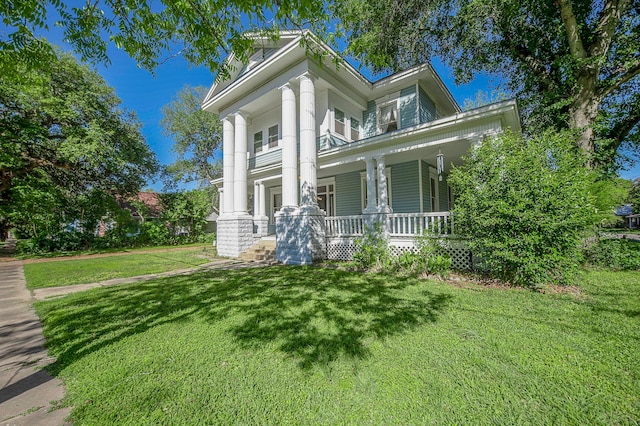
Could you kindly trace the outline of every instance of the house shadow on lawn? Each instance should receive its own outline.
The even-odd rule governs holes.
[[[232,317],[228,332],[241,348],[256,348],[275,343],[281,351],[295,360],[302,369],[329,363],[340,357],[363,358],[369,356],[368,342],[408,331],[422,324],[435,322],[450,301],[451,295],[432,293],[418,280],[308,267],[276,267],[209,271],[191,275],[154,280],[118,288],[100,289],[38,304],[50,350],[57,359],[51,370],[55,374],[82,357],[124,338],[163,324],[200,318],[213,323]]]

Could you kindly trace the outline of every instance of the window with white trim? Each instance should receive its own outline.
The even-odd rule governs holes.
[[[254,133],[254,153],[258,153],[262,151],[263,149],[263,133],[264,132],[261,131]]]
[[[352,117],[351,116],[350,122],[351,134],[350,136],[351,140],[355,141],[360,139],[360,124],[358,120]]]
[[[278,146],[278,126],[277,124],[268,128],[268,144],[269,148],[272,148]]]
[[[347,136],[345,134],[345,116],[344,112],[336,108],[334,110],[334,128],[335,132],[343,136]]]

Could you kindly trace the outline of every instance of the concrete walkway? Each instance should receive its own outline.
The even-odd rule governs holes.
[[[188,275],[201,270],[212,269],[230,269],[265,266],[265,263],[255,262],[245,262],[234,260],[220,258],[208,263],[193,268],[181,269],[161,273],[114,279],[94,283],[36,289],[32,291],[35,300],[42,300],[60,297],[70,294],[100,287],[108,287],[131,283],[140,282],[159,278],[183,275]]]
[[[44,344],[41,324],[31,305],[32,301],[30,293],[27,289],[21,261],[0,263],[0,425],[13,425],[54,426],[66,424],[64,419],[72,412],[70,407],[55,409],[55,403],[64,397],[64,388],[61,381],[50,376],[43,368],[55,360],[48,357]]]

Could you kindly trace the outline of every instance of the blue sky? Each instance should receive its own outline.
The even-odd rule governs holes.
[[[213,76],[209,70],[203,67],[193,67],[180,57],[173,58],[158,67],[155,76],[145,70],[138,68],[135,62],[124,52],[111,45],[109,49],[109,56],[112,62],[110,66],[98,65],[97,70],[116,91],[126,108],[136,112],[143,125],[143,132],[149,145],[156,154],[161,164],[168,164],[174,161],[174,156],[171,150],[172,140],[163,136],[159,123],[162,117],[161,108],[172,100],[179,90],[185,85],[209,87],[213,81]],[[460,86],[455,85],[451,71],[436,60],[433,65],[461,107],[467,98],[474,99],[479,90],[490,92],[500,82],[484,75],[477,76],[471,83]],[[58,28],[51,25],[51,31],[40,33],[51,42],[67,50],[71,48],[62,41],[62,31]],[[640,176],[640,163],[632,169],[621,173],[622,178],[631,179]],[[160,183],[156,183],[151,186],[158,190],[162,189]]]

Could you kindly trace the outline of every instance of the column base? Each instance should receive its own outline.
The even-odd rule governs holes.
[[[255,216],[253,217],[254,227],[254,234],[261,237],[264,236],[268,235],[268,226],[269,218],[266,216]]]
[[[326,258],[326,242],[325,213],[317,207],[308,207],[285,211],[281,210],[276,216],[276,259],[284,264],[297,265],[310,265],[313,261]]]
[[[237,257],[254,243],[253,230],[253,218],[248,214],[245,216],[222,216],[217,219],[217,251],[219,256],[228,257]]]

